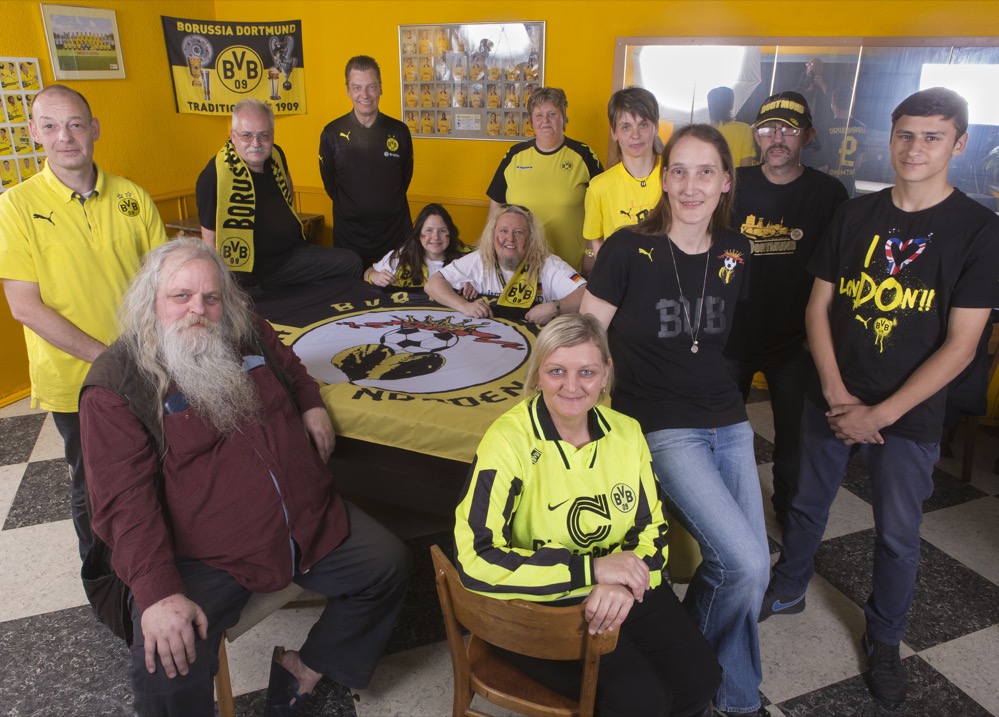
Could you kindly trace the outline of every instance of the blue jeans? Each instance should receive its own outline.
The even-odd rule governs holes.
[[[791,499],[797,489],[799,462],[800,425],[806,390],[814,367],[811,354],[802,347],[797,347],[781,356],[761,361],[749,361],[727,358],[729,369],[745,400],[748,396],[754,374],[760,370],[766,378],[774,422],[773,482],[774,491],[772,501],[775,512],[779,515],[785,514]]]
[[[922,518],[922,502],[933,494],[932,469],[939,457],[939,443],[919,442],[883,433],[884,445],[862,444],[857,447],[871,480],[875,535],[872,591],[864,607],[868,634],[879,641],[895,645],[902,640],[907,625],[906,616],[912,602],[920,551],[919,531]],[[771,587],[777,594],[798,596],[804,593],[814,573],[814,557],[825,529],[831,505],[843,479],[852,449],[834,436],[822,408],[806,400],[802,424],[801,467],[798,494],[792,499],[785,526],[781,555],[775,567]]]
[[[763,678],[756,621],[769,575],[769,555],[758,476],[754,454],[752,430],[748,422],[712,429],[667,429],[645,434],[669,510],[699,543],[703,560],[693,576],[683,603],[715,651],[724,674],[715,701],[720,710],[753,713],[760,707],[759,686]]]

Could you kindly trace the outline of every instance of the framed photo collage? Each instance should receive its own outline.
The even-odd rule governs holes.
[[[521,140],[533,137],[526,107],[530,91],[543,84],[545,23],[541,22],[427,25],[403,25],[399,27],[402,118],[415,138]]]

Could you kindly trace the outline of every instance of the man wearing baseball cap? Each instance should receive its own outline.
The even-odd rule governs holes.
[[[789,503],[797,488],[799,433],[805,391],[812,369],[812,360],[805,346],[805,311],[813,280],[805,268],[820,238],[825,232],[837,207],[848,198],[841,181],[800,163],[801,150],[816,134],[807,102],[800,93],[787,91],[773,95],[763,102],[753,127],[754,138],[761,151],[762,165],[738,168],[733,224],[751,243],[753,255],[753,276],[747,300],[739,303],[726,351],[729,367],[746,399],[755,373],[761,371],[767,380],[774,419],[773,508],[781,525]]]

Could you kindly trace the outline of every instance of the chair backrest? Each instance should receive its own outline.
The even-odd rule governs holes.
[[[554,607],[521,600],[504,600],[472,592],[462,587],[457,571],[438,546],[431,547],[438,592],[453,660],[465,659],[466,663],[462,671],[455,665],[456,680],[459,673],[468,674],[467,657],[459,625],[464,626],[471,634],[492,645],[514,652],[542,659],[583,661],[583,676],[579,707],[582,714],[592,713],[600,656],[616,649],[618,631],[589,635],[583,604],[566,607]]]

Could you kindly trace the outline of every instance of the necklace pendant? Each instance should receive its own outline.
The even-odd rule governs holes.
[[[641,180],[641,182],[640,184],[642,188],[645,188],[647,185],[647,180]]]
[[[691,346],[690,351],[694,354],[698,353],[699,349],[698,342],[694,341]]]

